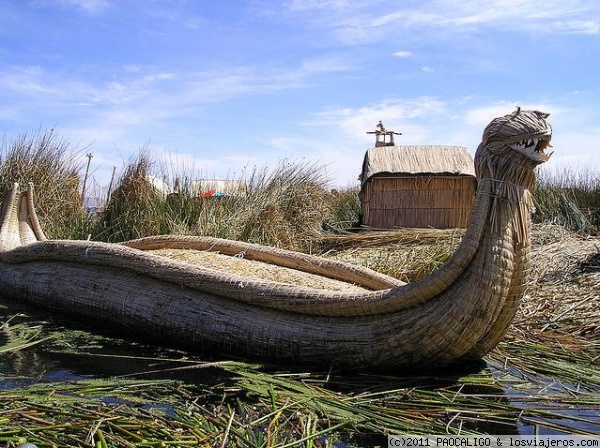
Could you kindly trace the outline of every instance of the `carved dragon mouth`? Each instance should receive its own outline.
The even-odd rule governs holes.
[[[529,158],[541,163],[549,160],[553,153],[553,151],[548,153],[544,150],[553,146],[550,143],[552,135],[550,130],[545,131],[530,135],[526,137],[520,136],[518,140],[514,140],[508,144],[511,148],[522,153]]]
[[[487,146],[490,151],[500,150],[508,147],[537,164],[548,161],[552,154],[546,152],[546,148],[551,147],[550,141],[552,136],[552,129],[546,119],[550,114],[534,110],[522,110],[519,106],[516,111],[510,114],[495,119],[485,128],[482,140],[483,144]]]

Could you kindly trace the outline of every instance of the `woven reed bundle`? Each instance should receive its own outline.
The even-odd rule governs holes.
[[[483,141],[493,143],[480,145],[475,160],[480,182],[469,225],[457,250],[447,263],[430,275],[406,285],[363,268],[278,249],[225,240],[195,237],[152,237],[119,245],[81,241],[44,241],[0,251],[0,285],[9,296],[102,319],[158,337],[184,343],[200,349],[290,363],[366,369],[439,366],[483,356],[502,338],[515,314],[526,287],[529,267],[530,188],[534,185],[534,167],[546,159],[543,150],[551,135],[544,114],[534,111],[521,111],[495,120],[484,132]],[[212,250],[229,256],[244,253],[244,258],[296,269],[377,289],[373,291],[326,290],[249,277],[168,259],[151,250]],[[14,219],[4,215],[1,229],[7,231]],[[521,144],[534,136],[541,141],[534,146]],[[22,213],[20,226],[32,224]]]

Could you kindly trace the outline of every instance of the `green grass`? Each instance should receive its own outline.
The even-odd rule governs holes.
[[[144,380],[145,372],[135,372],[134,377],[82,380],[74,382],[39,382],[23,388],[0,391],[0,441],[12,446],[26,441],[43,446],[110,446],[129,447],[152,446],[204,446],[255,447],[324,446],[342,442],[352,446],[385,446],[386,434],[517,434],[519,424],[573,434],[588,434],[594,430],[576,429],[573,424],[598,426],[596,421],[574,415],[572,409],[600,409],[600,381],[594,360],[599,350],[575,352],[536,340],[508,339],[486,358],[488,367],[455,372],[449,371],[433,375],[410,375],[344,374],[335,371],[313,372],[283,370],[263,365],[231,361],[204,363],[184,358],[176,360],[181,366],[173,369],[219,369],[222,380],[207,384],[195,384],[166,379]],[[110,362],[110,358],[91,355],[90,362]],[[148,359],[149,373],[156,374],[152,359]]]

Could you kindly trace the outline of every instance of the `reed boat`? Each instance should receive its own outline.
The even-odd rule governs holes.
[[[115,244],[102,242],[46,239],[36,215],[32,187],[21,191],[17,183],[4,201],[0,224],[0,291],[5,298],[29,302],[46,309],[75,313],[103,325],[139,332],[158,343],[175,343],[202,352],[293,365],[365,370],[431,369],[482,358],[502,339],[515,314],[527,285],[533,188],[536,166],[547,161],[552,131],[544,112],[519,110],[494,120],[486,127],[475,156],[478,186],[469,226],[457,250],[442,267],[423,279],[407,284],[365,268],[320,257],[258,245],[222,239],[191,236],[155,236]],[[246,267],[229,270],[233,264],[241,263]]]

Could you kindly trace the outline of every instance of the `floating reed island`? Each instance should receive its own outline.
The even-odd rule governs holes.
[[[474,159],[478,185],[469,225],[457,250],[441,268],[411,284],[350,264],[271,247],[207,237],[154,236],[116,244],[86,241],[46,239],[36,216],[32,187],[22,192],[16,183],[4,203],[0,224],[0,287],[7,298],[28,301],[42,307],[73,313],[110,325],[141,333],[155,341],[181,344],[200,351],[295,365],[370,370],[431,369],[481,358],[502,339],[514,316],[525,289],[529,264],[532,197],[536,166],[548,160],[551,131],[545,112],[519,110],[493,120],[485,129]],[[217,253],[217,257],[206,257],[207,252]]]

